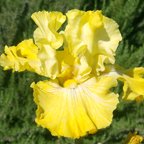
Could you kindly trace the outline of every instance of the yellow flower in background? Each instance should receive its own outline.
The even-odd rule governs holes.
[[[117,81],[115,76],[109,75],[109,71],[105,70],[107,65],[113,65],[115,61],[114,56],[117,47],[122,38],[117,25],[113,20],[102,15],[102,11],[88,11],[86,12],[78,10],[70,10],[66,15],[66,16],[59,12],[49,12],[43,11],[32,14],[32,18],[37,25],[38,26],[34,32],[34,41],[31,39],[25,40],[16,46],[5,48],[5,52],[0,57],[0,65],[4,67],[4,69],[13,69],[13,71],[22,71],[26,70],[31,71],[48,78],[48,80],[38,82],[31,85],[34,91],[34,100],[37,105],[36,118],[36,123],[41,126],[50,130],[51,134],[57,136],[61,136],[74,138],[78,138],[86,135],[90,133],[94,133],[98,130],[106,127],[110,125],[112,121],[113,113],[118,103],[118,95],[112,92],[111,88],[117,86]],[[63,24],[67,20],[66,28],[62,30]]]
[[[137,132],[132,133],[130,132],[127,137],[125,141],[124,140],[124,144],[141,144],[142,140],[143,142],[143,137],[137,134]]]
[[[124,74],[120,77],[120,81],[121,79],[124,83],[123,90],[123,99],[126,100],[134,100],[138,101],[138,102],[143,100],[144,98],[144,68],[142,67],[138,67],[136,68],[135,68],[126,72],[126,74]]]

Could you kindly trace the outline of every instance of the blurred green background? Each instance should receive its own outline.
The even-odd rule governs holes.
[[[53,11],[61,11],[64,13],[71,9],[77,8],[83,10],[102,10],[104,15],[114,19],[119,25],[123,38],[123,40],[117,50],[116,57],[116,63],[122,66],[127,69],[133,67],[140,66],[144,66],[144,0],[0,0],[0,54],[2,53],[5,45],[15,45],[24,39],[31,38],[34,30],[36,26],[30,17],[33,12],[42,10]],[[74,143],[74,140],[63,138],[58,139],[50,134],[48,130],[38,127],[34,121],[35,115],[36,106],[33,101],[32,89],[29,87],[32,82],[40,80],[42,78],[35,74],[27,72],[17,73],[13,73],[10,71],[3,71],[0,66],[0,144],[70,144]],[[118,109],[114,113],[114,117],[113,122],[111,126],[92,135],[83,138],[83,144],[122,144],[122,142],[130,131],[138,131],[139,134],[144,135],[144,102],[139,103],[131,102],[123,102],[118,105]],[[82,140],[78,142],[82,144]]]

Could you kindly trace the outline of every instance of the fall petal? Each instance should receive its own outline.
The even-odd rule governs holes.
[[[35,84],[33,82],[32,86],[34,90],[34,98],[36,103],[38,107],[36,114],[37,115],[36,120],[37,124],[49,129],[53,135],[58,136],[62,136],[74,138],[78,138],[85,135],[89,133],[95,132],[99,129],[104,128],[110,125],[112,121],[113,111],[115,109],[118,102],[118,98],[116,94],[110,92],[110,88],[116,85],[116,81],[110,77],[104,77],[98,80],[92,78],[82,84],[78,85],[74,88],[66,88],[59,85],[57,81],[42,81]]]

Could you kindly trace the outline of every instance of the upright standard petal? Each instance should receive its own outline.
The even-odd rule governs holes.
[[[59,73],[59,67],[58,62],[56,56],[56,49],[60,48],[63,44],[63,35],[58,32],[61,26],[64,22],[66,18],[61,12],[49,12],[43,11],[39,12],[33,13],[31,17],[37,25],[39,27],[35,30],[34,35],[35,44],[37,45],[39,49],[38,54],[38,58],[40,59],[42,66],[43,71],[43,75],[44,75],[51,78],[51,79],[55,79]]]
[[[99,129],[105,128],[111,124],[113,115],[113,111],[118,103],[118,96],[109,90],[116,85],[116,80],[111,77],[104,76],[98,79],[94,77],[88,80],[81,84],[76,84],[75,80],[69,80],[65,82],[64,87],[60,86],[57,81],[43,81],[36,83],[38,84],[32,83],[32,87],[34,91],[34,99],[38,107],[36,113],[36,123],[41,126],[50,130],[51,134],[55,136],[61,136],[73,138],[78,138],[86,135],[89,133],[95,133]]]
[[[122,38],[120,32],[119,32],[117,23],[111,19],[106,17],[102,15],[101,11],[88,11],[86,12],[78,10],[71,10],[66,14],[68,18],[68,24],[66,27],[65,33],[66,41],[67,45],[73,45],[69,47],[68,47],[73,54],[75,55],[78,50],[76,46],[81,44],[80,48],[85,46],[87,50],[86,54],[87,58],[88,59],[91,66],[95,69],[97,73],[100,71],[104,71],[104,63],[109,64],[109,63],[113,64],[115,61],[115,57],[114,59],[116,49],[118,45],[119,41],[121,41]]]
[[[142,101],[144,98],[144,68],[142,67],[138,67],[136,68],[135,68],[131,70],[130,69],[127,73],[120,77],[120,81],[121,79],[124,83],[123,90],[124,94],[123,95],[123,99],[127,100],[131,100]]]
[[[63,36],[60,34],[58,32],[59,29],[64,22],[66,18],[65,17],[61,12],[52,12],[42,11],[40,12],[36,12],[31,16],[34,21],[37,25],[39,27],[35,30],[34,34],[34,38],[36,45],[37,45],[41,48],[42,45],[50,45],[52,48],[57,49],[62,46],[63,42]]]

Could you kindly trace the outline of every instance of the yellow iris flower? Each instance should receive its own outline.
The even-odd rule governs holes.
[[[127,137],[125,141],[124,140],[124,144],[141,144],[142,140],[143,142],[143,137],[137,134],[137,132],[132,133],[130,132]]]
[[[34,32],[34,43],[32,39],[22,41],[21,43],[16,46],[8,47],[6,45],[5,52],[0,57],[0,65],[3,66],[5,70],[9,69],[13,69],[13,71],[21,71],[28,70],[49,78],[49,80],[32,83],[31,87],[34,89],[34,100],[37,105],[36,118],[36,123],[41,126],[50,130],[52,135],[76,138],[83,136],[89,133],[94,133],[99,129],[105,128],[111,124],[114,111],[118,103],[118,95],[112,92],[111,93],[111,88],[117,86],[117,81],[114,75],[103,75],[104,71],[106,74],[106,65],[110,65],[114,64],[115,60],[114,58],[116,49],[122,38],[115,21],[102,15],[102,11],[88,11],[86,12],[78,10],[69,10],[66,16],[59,12],[49,12],[43,11],[32,14],[32,18],[38,27]],[[67,24],[64,31],[61,27],[67,18]]]
[[[120,77],[120,80],[124,82],[123,91],[123,99],[126,100],[134,100],[138,101],[138,102],[143,100],[144,98],[144,68],[142,67],[137,67],[131,70],[129,70],[124,74]]]

